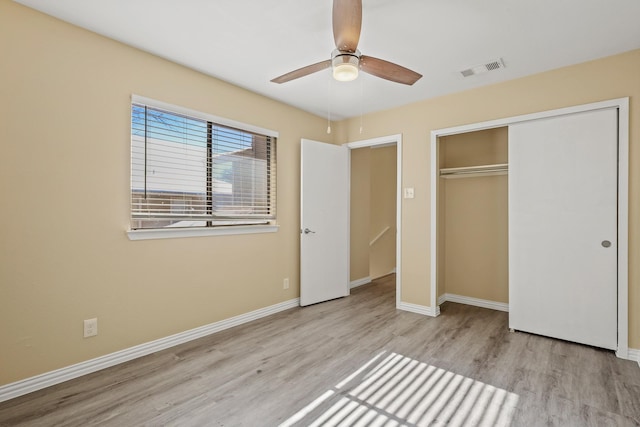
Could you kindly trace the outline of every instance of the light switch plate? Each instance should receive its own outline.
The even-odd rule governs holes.
[[[404,198],[407,199],[413,199],[414,197],[414,188],[410,187],[411,188],[404,188]]]

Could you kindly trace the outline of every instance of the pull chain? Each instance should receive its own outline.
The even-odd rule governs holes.
[[[361,75],[360,80],[360,124],[359,133],[362,134],[363,132],[363,89],[364,79]]]
[[[328,112],[327,117],[327,134],[331,134],[331,96],[332,80],[331,75],[328,81],[328,89],[327,94],[328,92],[327,109]]]

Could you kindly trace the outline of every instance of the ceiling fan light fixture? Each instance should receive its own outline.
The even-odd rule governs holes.
[[[359,52],[357,51],[353,53],[336,51],[332,56],[332,70],[334,79],[338,81],[346,82],[354,80],[358,77],[359,71]]]
[[[351,81],[355,80],[358,76],[359,72],[357,66],[349,63],[341,64],[334,67],[333,72],[333,76],[335,80],[345,82]]]

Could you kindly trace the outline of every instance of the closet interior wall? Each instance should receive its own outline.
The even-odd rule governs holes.
[[[444,175],[442,169],[495,165],[506,165],[508,157],[508,127],[497,128],[454,135],[439,138],[438,162],[441,173],[438,184],[438,231],[439,239],[437,243],[438,257],[438,296],[451,295],[475,298],[500,303],[508,303],[508,176],[506,171],[455,175]]]

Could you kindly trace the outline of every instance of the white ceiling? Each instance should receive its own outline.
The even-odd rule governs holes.
[[[331,22],[332,0],[15,0],[20,3],[92,31],[152,53],[252,91],[325,117],[331,103],[331,119],[341,119],[395,107],[413,102],[640,48],[640,0],[363,0],[363,21],[359,49],[364,54],[392,61],[421,73],[424,77],[411,87],[362,74],[355,82],[339,83],[331,80],[329,69],[282,85],[269,82],[272,78],[301,67],[330,58],[334,46]],[[502,57],[507,68],[463,79],[458,71]]]

